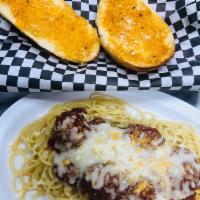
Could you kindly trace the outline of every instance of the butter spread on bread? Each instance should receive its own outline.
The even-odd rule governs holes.
[[[100,46],[98,37],[96,29],[91,26],[88,21],[83,18],[76,13],[69,5],[62,0],[0,0],[0,14],[2,15],[13,24],[21,31],[26,35],[36,42],[40,46],[61,58],[70,61],[78,63],[84,63],[93,60],[98,54]]]
[[[164,22],[162,18],[155,13],[143,0],[100,0],[97,19],[97,24],[101,42],[106,51],[118,62],[122,65],[128,68],[136,70],[151,70],[163,64],[167,61],[173,56],[175,49],[175,44],[173,36],[171,31],[168,25]]]

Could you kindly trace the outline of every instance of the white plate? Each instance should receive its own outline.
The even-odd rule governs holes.
[[[12,200],[16,199],[16,195],[12,191],[10,186],[11,184],[11,174],[8,167],[7,161],[9,149],[9,146],[13,140],[17,135],[22,127],[23,127],[28,123],[42,116],[55,104],[66,101],[88,97],[92,92],[69,92],[67,93],[46,93],[41,94],[41,93],[29,95],[29,96],[22,99],[9,108],[3,115],[0,119],[0,186],[0,199],[5,200]],[[159,92],[137,91],[139,92],[109,92],[109,94],[113,95],[125,100],[130,103],[134,103],[138,107],[145,111],[149,111],[154,113],[161,118],[174,120],[189,123],[193,125],[197,130],[200,135],[200,111],[192,106],[180,100],[166,94]]]

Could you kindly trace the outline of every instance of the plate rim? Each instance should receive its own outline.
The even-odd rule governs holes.
[[[45,98],[50,95],[51,96],[55,95],[55,94],[59,95],[74,94],[81,94],[88,95],[92,93],[95,93],[95,91],[67,91],[69,92],[47,93],[32,93],[25,96],[18,100],[14,103],[8,108],[6,110],[0,117],[0,124],[1,124],[5,117],[9,115],[12,110],[16,108],[15,107],[27,100],[29,99],[46,100],[42,98],[46,97]],[[169,98],[182,104],[183,105],[187,106],[187,110],[189,109],[193,110],[191,111],[197,113],[200,115],[200,109],[184,101],[183,100],[166,93],[159,91],[136,91],[133,93],[145,93],[149,94],[154,93],[159,96],[165,96]],[[128,93],[128,91],[101,91],[96,93],[108,94],[110,95],[115,94],[119,94]]]

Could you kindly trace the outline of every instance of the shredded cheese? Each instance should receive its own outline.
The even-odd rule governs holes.
[[[54,164],[58,166],[58,172],[62,175],[65,171],[62,160],[69,160],[79,167],[80,172],[79,176],[82,177],[88,167],[98,163],[98,164],[113,163],[102,168],[100,172],[97,170],[90,174],[86,174],[87,181],[91,181],[93,188],[98,189],[102,188],[104,184],[104,178],[107,173],[119,176],[120,184],[120,192],[127,188],[130,184],[133,185],[137,184],[140,180],[149,181],[154,186],[156,194],[156,200],[176,199],[174,200],[183,199],[193,194],[188,184],[183,184],[183,189],[180,191],[180,186],[184,173],[183,163],[188,162],[199,171],[200,167],[195,161],[195,154],[189,152],[187,154],[182,146],[178,153],[174,153],[173,148],[166,142],[164,145],[160,146],[156,149],[139,149],[131,140],[131,139],[127,133],[126,135],[124,129],[113,127],[108,123],[92,126],[91,131],[85,131],[86,137],[87,138],[84,142],[78,149],[74,149],[55,155]],[[128,199],[134,199],[131,195]],[[172,191],[172,186],[176,188]],[[114,197],[116,194],[112,193]]]

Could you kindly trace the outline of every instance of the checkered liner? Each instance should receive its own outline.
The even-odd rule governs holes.
[[[135,72],[124,69],[114,61],[102,50],[99,56],[96,60],[85,65],[75,65],[71,63],[63,62],[39,47],[35,43],[31,41],[18,31],[4,19],[0,19],[0,91],[28,91],[35,92],[42,91],[75,90],[113,90],[148,89],[191,89],[195,90],[200,89],[200,0],[148,0],[149,5],[159,14],[163,17],[170,26],[176,41],[176,52],[174,58],[169,61],[166,65],[150,73],[142,72]],[[67,2],[81,15],[87,19],[93,24],[96,16],[98,0],[68,0]]]

